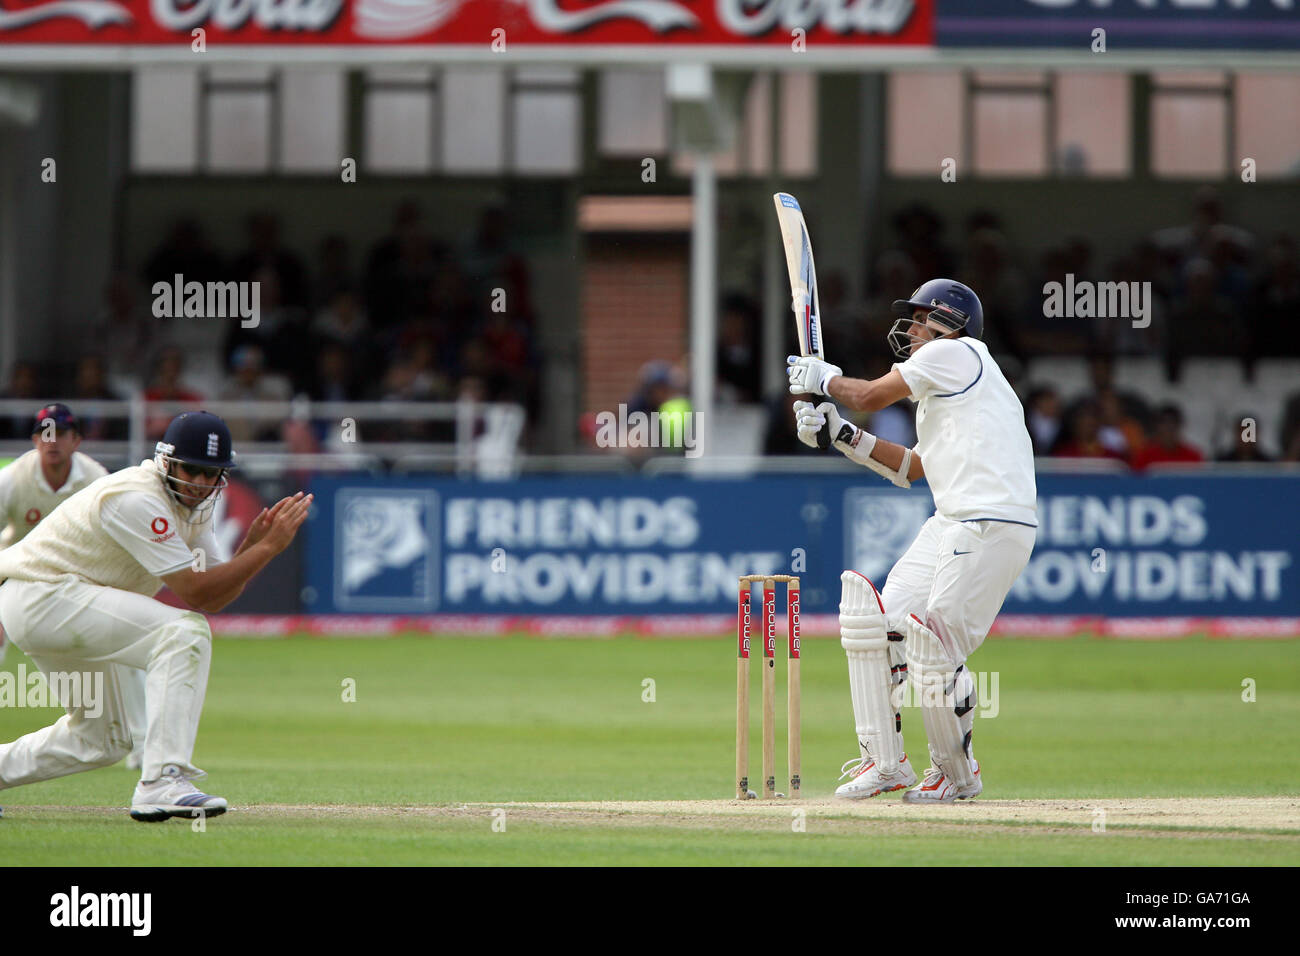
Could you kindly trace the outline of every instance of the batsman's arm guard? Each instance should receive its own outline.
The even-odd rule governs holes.
[[[898,472],[870,456],[877,439],[874,435],[845,421],[831,444],[851,460],[865,466],[889,480],[895,485],[902,488],[910,488],[908,477],[913,453],[911,448],[906,449]]]

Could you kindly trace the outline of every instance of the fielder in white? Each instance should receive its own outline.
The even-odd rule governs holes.
[[[982,791],[980,768],[971,749],[977,690],[966,661],[985,639],[1007,594],[1030,558],[1037,528],[1034,460],[1021,404],[982,341],[983,309],[973,290],[950,279],[932,279],[907,299],[893,302],[896,321],[887,338],[900,360],[886,376],[870,381],[843,377],[840,369],[810,356],[787,359],[791,393],[828,396],[857,411],[875,412],[905,397],[916,403],[917,444],[912,450],[878,438],[842,419],[833,403],[795,403],[799,439],[814,448],[824,427],[839,451],[903,488],[924,475],[937,509],[889,573],[883,593],[857,571],[843,571],[840,616],[842,644],[846,651],[860,757],[846,763],[838,796],[860,799],[907,788],[905,802],[943,802],[974,797]],[[910,678],[919,693],[931,764],[920,784],[905,754],[899,708],[903,680]]]
[[[0,554],[0,621],[9,637],[46,674],[80,672],[84,683],[103,681],[97,716],[69,701],[66,714],[52,725],[0,746],[0,790],[113,764],[133,749],[119,667],[144,671],[147,688],[143,764],[130,806],[131,817],[143,821],[218,815],[227,809],[226,799],[200,792],[191,781],[205,774],[191,760],[207,684],[211,654],[211,633],[204,615],[162,604],[153,597],[165,583],[187,604],[204,612],[216,612],[234,600],[253,576],[289,545],[309,510],[312,495],[287,497],[258,515],[234,557],[221,562],[212,528],[213,507],[235,462],[229,430],[221,419],[203,411],[177,415],[158,444],[155,458],[100,479],[67,499],[20,542]]]
[[[0,470],[0,551],[20,541],[66,499],[109,473],[101,464],[77,450],[82,441],[80,421],[66,404],[52,403],[37,411],[32,430],[33,449]],[[119,665],[118,675],[134,747],[125,760],[127,768],[139,769],[142,761],[145,723],[145,672]],[[8,642],[0,631],[0,663],[4,660]]]

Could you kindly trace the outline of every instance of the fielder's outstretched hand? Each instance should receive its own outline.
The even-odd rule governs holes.
[[[790,393],[797,395],[803,394],[828,395],[827,388],[832,378],[843,375],[842,369],[811,356],[788,356],[787,361]]]
[[[277,513],[268,516],[269,524],[264,536],[267,543],[277,554],[283,551],[293,539],[309,512],[314,496],[310,494],[304,495],[300,492],[289,499],[284,499],[271,509]]]
[[[264,508],[251,523],[243,541],[236,553],[241,553],[261,540],[270,528],[276,517],[283,509],[287,505],[303,497],[305,492],[298,492],[295,496],[283,498],[269,508]]]

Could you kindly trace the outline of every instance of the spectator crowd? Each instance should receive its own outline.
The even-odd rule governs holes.
[[[504,210],[487,206],[468,240],[457,246],[434,237],[416,201],[399,203],[387,234],[363,250],[338,233],[319,237],[311,263],[284,244],[276,216],[255,210],[245,217],[242,248],[218,250],[195,218],[180,218],[136,271],[113,273],[104,289],[103,308],[68,365],[16,362],[1,397],[39,402],[56,393],[73,401],[116,399],[142,391],[147,399],[179,402],[281,400],[301,395],[317,401],[469,399],[520,403],[537,420],[541,361],[527,266],[512,244]],[[1115,387],[1114,360],[1140,356],[1159,362],[1174,397],[1198,386],[1184,375],[1187,361],[1204,355],[1237,361],[1248,380],[1257,360],[1300,356],[1290,316],[1300,313],[1300,250],[1288,232],[1262,238],[1228,221],[1218,191],[1205,186],[1194,194],[1189,222],[1140,237],[1101,267],[1087,238],[1069,237],[1031,261],[1020,254],[999,214],[983,210],[967,217],[961,238],[950,240],[944,218],[923,204],[908,204],[891,217],[886,247],[873,259],[862,301],[851,301],[844,275],[829,270],[819,278],[822,315],[837,361],[851,376],[878,377],[891,368],[884,338],[894,318],[889,306],[931,276],[952,276],[978,292],[987,316],[985,337],[1022,399],[1035,451],[1040,456],[1113,459],[1138,470],[1168,462],[1271,460],[1255,428],[1236,429],[1214,448],[1184,436],[1184,410],[1166,389],[1159,395]],[[769,422],[761,444],[766,454],[801,454],[807,450],[794,439],[789,395],[764,395],[760,307],[752,288],[724,295],[719,312],[717,355],[718,399],[725,404],[768,404]],[[178,273],[188,282],[258,282],[261,320],[247,329],[240,322],[157,318],[151,307],[154,282],[172,283]],[[1148,326],[1113,317],[1064,319],[1045,317],[1043,287],[1072,281],[1149,283],[1152,294]],[[680,355],[648,362],[628,399],[636,408],[690,393]],[[1088,364],[1089,389],[1072,395],[1030,373],[1035,359],[1068,355]],[[1270,427],[1277,458],[1300,462],[1300,387],[1299,380]],[[904,401],[860,423],[904,445],[915,441],[910,407]],[[88,439],[125,438],[126,421],[83,413]],[[231,428],[240,440],[287,438],[278,424],[234,419]],[[444,426],[409,423],[374,428],[367,438],[432,437]],[[23,437],[30,424],[26,415],[0,418],[0,437]],[[162,415],[148,424],[151,439],[166,425]]]
[[[517,402],[536,414],[540,368],[526,263],[510,244],[504,211],[494,206],[483,209],[476,232],[459,249],[433,236],[417,203],[408,200],[397,207],[389,233],[366,250],[356,250],[342,234],[320,237],[314,262],[306,262],[284,244],[277,218],[257,210],[246,217],[244,247],[226,252],[215,248],[201,223],[188,217],[177,221],[136,273],[116,272],[105,285],[103,313],[95,323],[73,368],[19,361],[13,368],[2,397],[39,399],[54,393],[76,399],[118,399],[142,390],[146,398],[182,401],[283,399],[300,395],[323,401],[382,400],[434,401],[459,399]],[[259,282],[260,316],[255,328],[237,322],[154,317],[151,290],[156,282],[171,284],[178,273],[187,282]],[[275,438],[279,430],[253,421],[231,421],[236,439]],[[88,438],[121,438],[126,431],[123,420],[101,421],[87,419]],[[19,437],[30,425],[0,419],[1,437]],[[160,432],[166,417],[150,424],[150,438]]]

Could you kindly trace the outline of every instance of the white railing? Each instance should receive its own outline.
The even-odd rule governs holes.
[[[484,477],[502,477],[518,472],[519,449],[526,418],[523,407],[512,403],[379,401],[349,402],[314,402],[302,397],[284,401],[249,401],[210,400],[201,402],[147,401],[139,394],[128,400],[87,400],[52,398],[43,403],[24,399],[0,399],[0,421],[9,422],[12,437],[0,441],[0,455],[13,458],[32,447],[25,434],[41,405],[63,400],[83,422],[104,419],[125,427],[125,439],[88,439],[81,448],[89,455],[121,465],[149,458],[166,422],[176,414],[201,408],[222,417],[241,431],[241,426],[278,426],[289,421],[325,425],[326,433],[320,452],[293,452],[284,440],[234,441],[241,466],[253,472],[279,470],[381,470],[388,464],[414,457],[431,467]],[[447,438],[387,436],[382,440],[367,439],[367,430],[434,423],[450,424]]]

